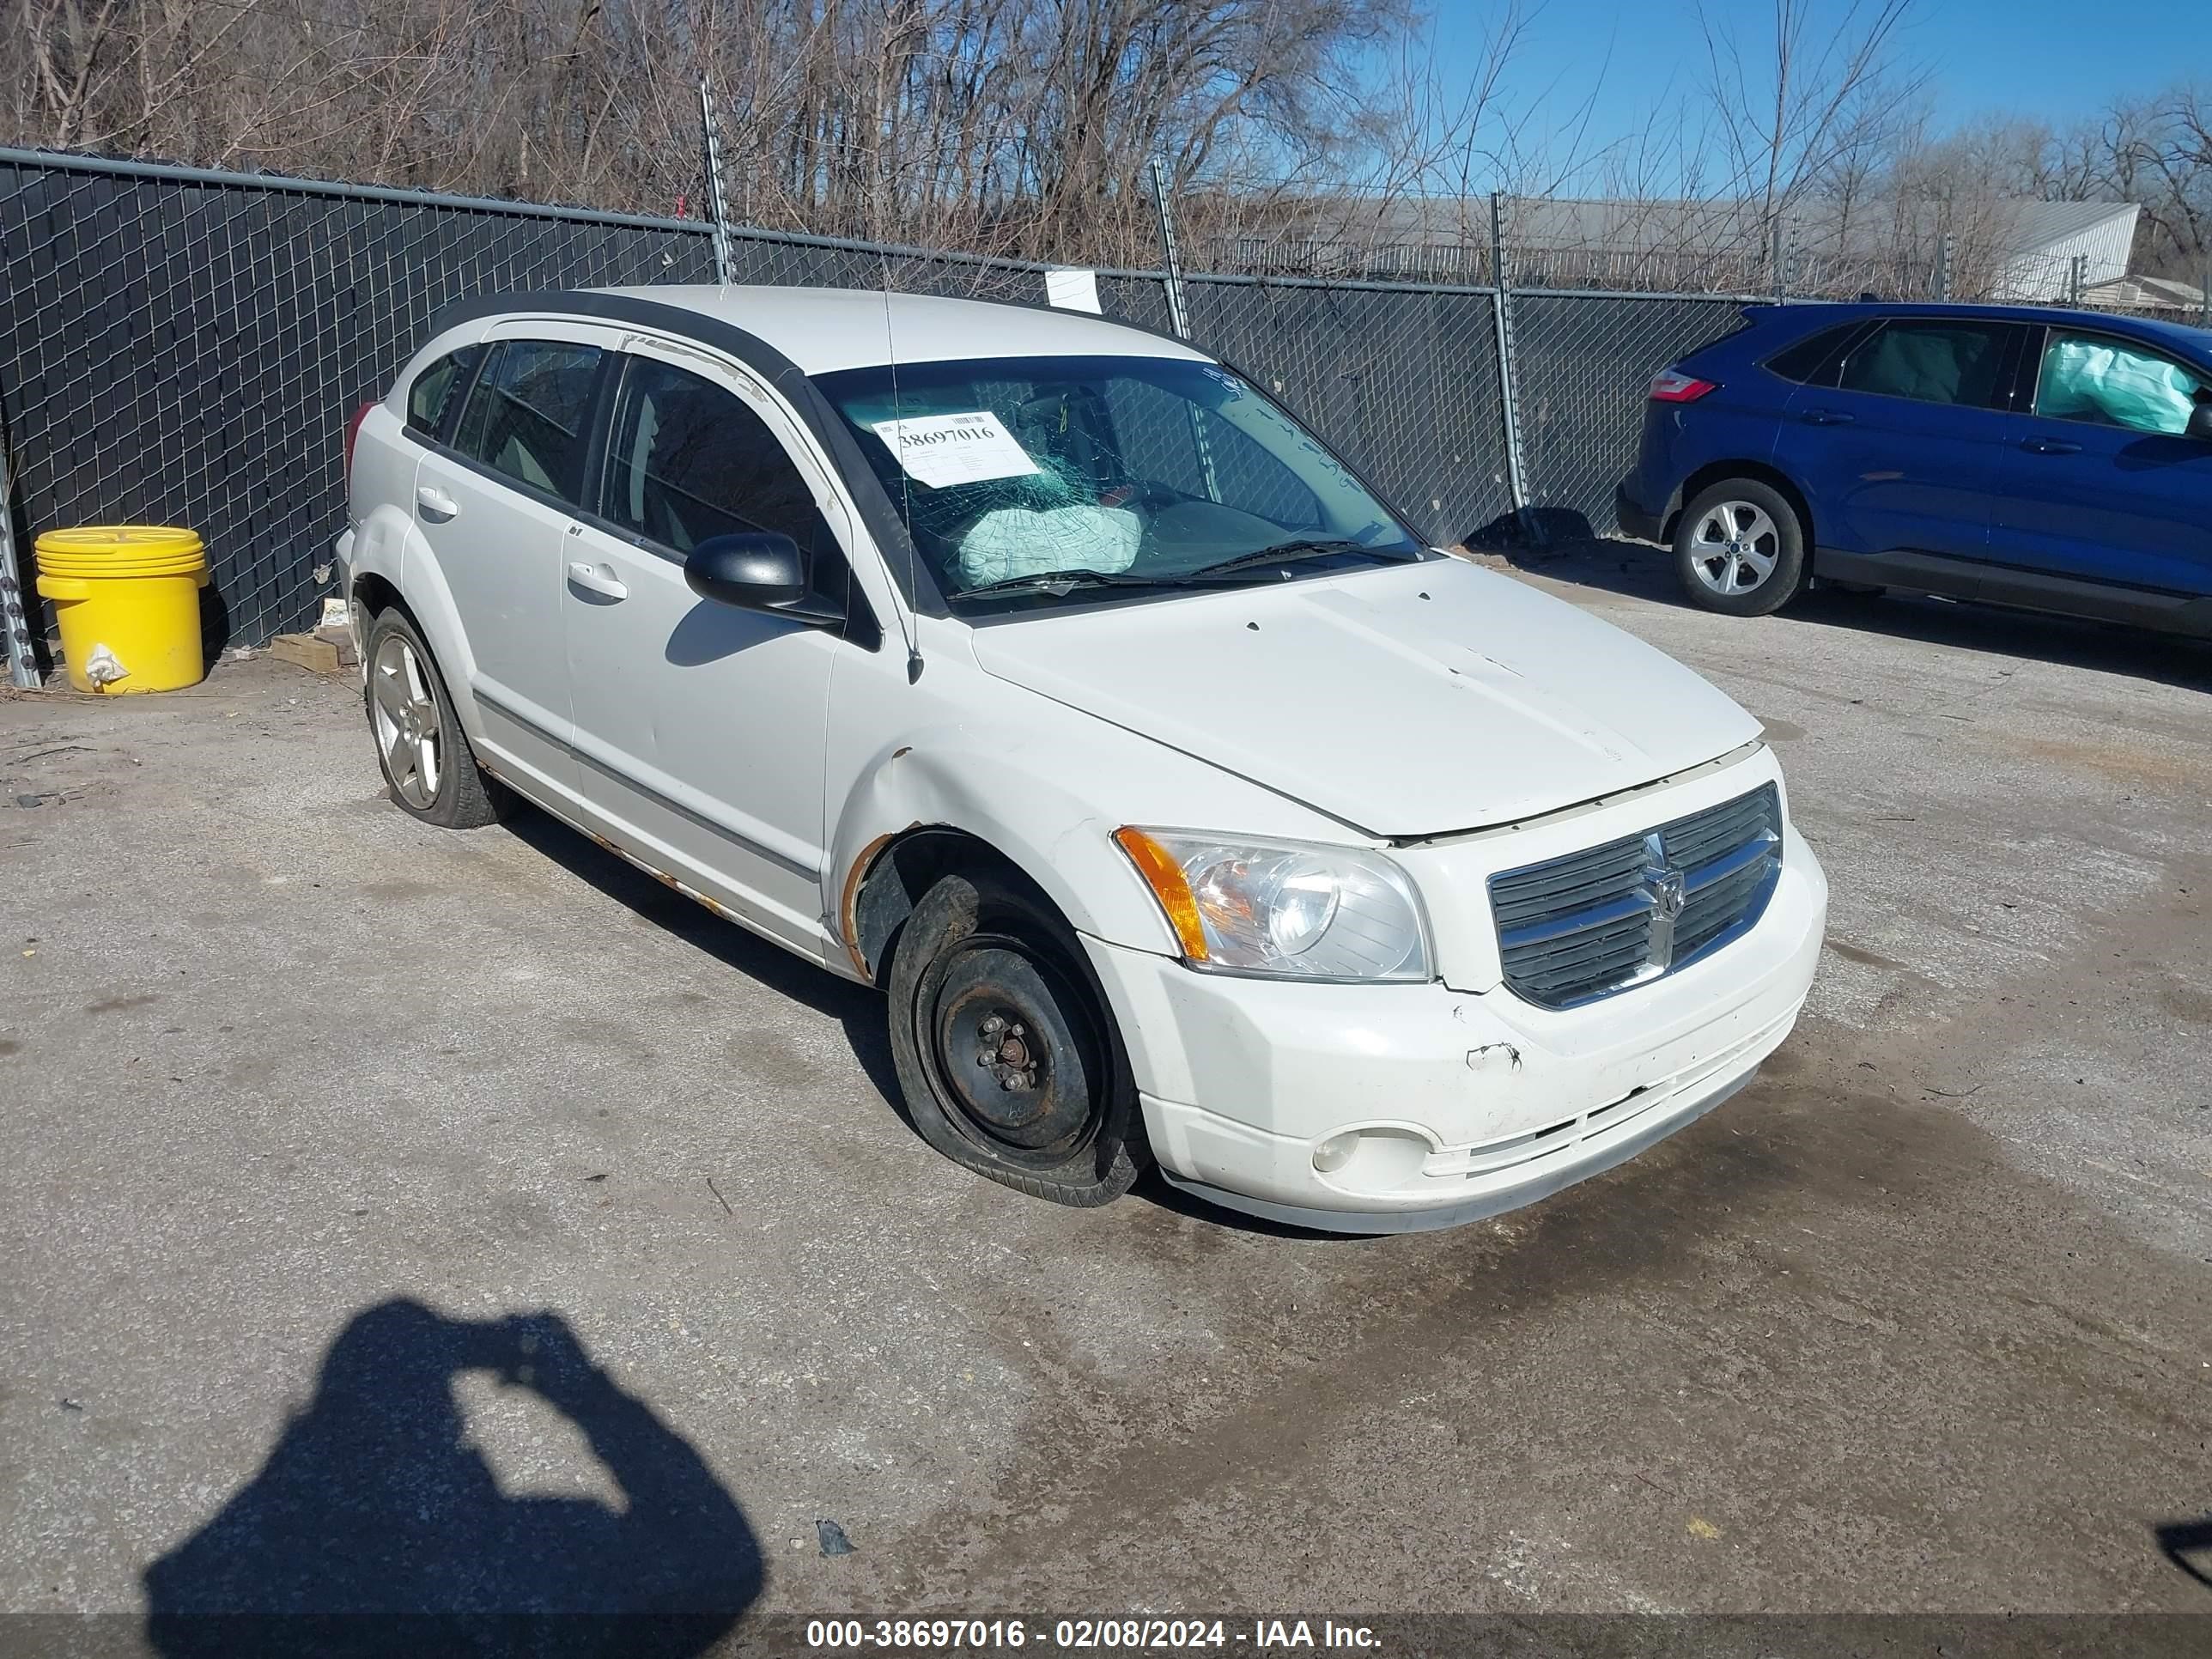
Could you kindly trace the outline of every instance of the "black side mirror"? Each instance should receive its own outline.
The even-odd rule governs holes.
[[[2212,398],[2200,393],[2194,403],[2185,426],[2185,435],[2199,441],[2212,441]]]
[[[771,532],[745,532],[712,537],[696,544],[685,557],[684,574],[687,586],[702,599],[738,608],[770,613],[818,626],[836,625],[844,620],[842,611],[808,599],[808,561],[790,537]]]

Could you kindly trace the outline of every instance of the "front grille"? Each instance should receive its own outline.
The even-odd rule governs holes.
[[[1782,826],[1778,790],[1771,784],[1646,832],[1549,861],[1493,875],[1489,883],[1507,986],[1542,1007],[1562,1008],[1603,997],[1681,968],[1723,947],[1750,929],[1766,906],[1781,866]]]

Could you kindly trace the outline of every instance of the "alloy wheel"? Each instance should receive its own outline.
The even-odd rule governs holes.
[[[1701,583],[1715,593],[1731,596],[1747,593],[1760,586],[1773,574],[1780,551],[1780,533],[1776,523],[1765,509],[1749,501],[1733,500],[1717,503],[1699,518],[1692,533],[1689,564]]]
[[[445,772],[446,746],[442,720],[423,665],[408,641],[395,634],[384,639],[373,661],[370,688],[373,721],[379,749],[391,784],[407,805],[427,811],[435,800]]]

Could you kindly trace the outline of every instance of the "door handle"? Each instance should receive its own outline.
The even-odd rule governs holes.
[[[452,498],[433,485],[419,486],[416,493],[418,507],[422,515],[435,521],[447,520],[457,515],[459,505]]]
[[[2032,453],[2045,454],[2072,454],[2081,453],[2081,446],[2078,443],[2063,441],[2039,438],[2030,438],[2021,441],[2021,447]]]
[[[1804,413],[1802,418],[1808,423],[1817,425],[1838,425],[1852,423],[1856,417],[1845,412],[1826,410],[1813,410]]]
[[[568,580],[574,586],[611,599],[618,600],[627,598],[628,587],[607,568],[577,560],[568,564],[567,569]]]

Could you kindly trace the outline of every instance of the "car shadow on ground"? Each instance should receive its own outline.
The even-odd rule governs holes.
[[[857,1060],[874,1086],[908,1128],[913,1127],[893,1066],[882,994],[842,979],[717,916],[536,807],[511,799],[502,815],[503,827],[541,854],[643,918],[765,987],[840,1020]],[[1133,1195],[1171,1213],[1270,1237],[1331,1241],[1345,1235],[1312,1231],[1226,1210],[1182,1192],[1149,1169],[1132,1191]]]
[[[1146,1169],[1131,1189],[1131,1194],[1168,1213],[1216,1225],[1226,1231],[1289,1242],[1341,1244],[1348,1247],[1393,1235],[1312,1229],[1231,1210],[1182,1190],[1169,1182],[1154,1165]]]
[[[719,916],[532,805],[510,797],[502,812],[503,826],[519,839],[634,913],[755,981],[839,1021],[862,1068],[875,1088],[904,1118],[905,1113],[890,1052],[882,994],[838,976]]]
[[[1974,603],[1895,595],[1872,596],[1816,586],[1790,602],[1778,615],[1787,621],[1834,627],[2152,680],[2187,690],[2212,691],[2212,643],[2106,623],[2057,617]],[[1688,609],[1697,609],[1683,593],[1668,550],[1618,538],[1592,538],[1528,547],[1503,548],[1491,555],[1529,574]]]
[[[289,1424],[260,1472],[195,1534],[145,1570],[149,1644],[165,1659],[315,1654],[331,1659],[440,1653],[528,1653],[558,1659],[603,1655],[676,1659],[708,1651],[757,1598],[763,1583],[762,1553],[740,1509],[689,1443],[599,1370],[563,1320],[552,1312],[484,1321],[448,1318],[410,1300],[392,1300],[359,1313],[331,1344],[309,1406]],[[472,1371],[527,1392],[571,1421],[622,1495],[619,1509],[590,1498],[507,1494],[469,1434],[453,1384]]]

